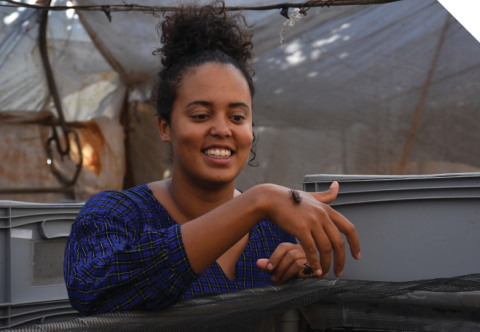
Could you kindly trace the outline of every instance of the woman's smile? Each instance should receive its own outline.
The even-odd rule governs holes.
[[[203,153],[208,163],[210,163],[213,165],[228,165],[233,162],[232,161],[234,157],[234,154],[231,149],[218,147],[208,147],[210,148],[204,150]]]
[[[232,152],[231,150],[219,149],[208,149],[203,152],[203,153],[214,158],[215,159],[222,158],[220,159],[225,159],[231,156]]]

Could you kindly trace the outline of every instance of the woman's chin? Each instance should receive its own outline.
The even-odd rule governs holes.
[[[204,177],[202,182],[206,183],[205,184],[217,187],[218,186],[222,187],[223,186],[228,185],[235,181],[236,177],[236,174],[227,173],[221,172],[220,172],[212,176],[208,176]]]
[[[201,159],[182,160],[180,168],[174,167],[174,174],[178,171],[195,183],[204,187],[209,187],[216,188],[231,184],[241,172],[244,166],[244,163],[240,165],[237,154],[233,154],[230,156],[222,158],[217,158],[203,154]]]
[[[203,186],[212,187],[222,187],[230,184],[235,181],[236,177],[241,173],[237,171],[233,168],[214,168],[208,167],[198,172],[195,177],[197,179],[193,181],[195,181]]]

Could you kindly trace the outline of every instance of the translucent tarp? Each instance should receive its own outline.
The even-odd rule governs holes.
[[[239,189],[246,189],[258,183],[269,182],[299,188],[304,175],[317,173],[360,174],[416,174],[479,171],[480,109],[480,44],[435,0],[414,1],[407,0],[384,5],[313,8],[293,27],[286,27],[286,43],[281,47],[279,34],[284,18],[276,11],[244,11],[249,22],[256,22],[254,42],[257,94],[254,103],[254,120],[258,141],[257,156],[260,166],[256,168],[246,167],[238,182]],[[160,19],[150,13],[136,12],[112,13],[112,24],[102,12],[80,12],[78,19],[74,12],[57,12],[50,15],[49,40],[51,60],[68,120],[84,120],[101,115],[113,117],[120,112],[127,85],[131,102],[148,100],[152,81],[159,66],[159,59],[150,53],[161,44],[154,28]],[[36,41],[38,27],[33,18],[26,23],[19,24],[33,11],[22,10],[14,21],[15,9],[0,7],[0,31],[2,40],[14,33],[17,37],[0,46],[0,107],[2,111],[54,109],[48,95]],[[142,179],[161,179],[166,173],[165,160],[159,158],[157,167],[152,163],[150,172],[142,172]],[[267,4],[272,1],[227,1],[227,5]],[[135,156],[133,167],[151,152],[140,147]],[[176,2],[145,0],[144,5],[170,5]],[[158,135],[150,129],[152,142],[158,141]],[[134,122],[128,130],[142,131]],[[94,0],[82,0],[82,4],[93,4]],[[113,0],[104,0],[102,4],[118,3]],[[156,125],[153,118],[150,128]]]
[[[94,117],[105,115],[111,118],[118,116],[123,102],[126,89],[120,81],[119,76],[97,50],[75,14],[74,10],[59,12],[49,12],[47,39],[50,61],[58,90],[62,101],[63,111],[67,121],[84,121]],[[33,9],[0,7],[0,111],[30,111],[55,110],[53,103],[50,98],[38,45],[38,12]],[[58,0],[52,5],[67,5],[67,0]]]
[[[258,151],[259,169],[247,168],[239,178],[243,189],[262,182],[276,182],[292,187],[299,184],[303,174],[420,174],[480,171],[480,155],[476,152],[480,147],[480,45],[437,1],[427,1],[404,1],[385,5],[356,7],[330,20],[309,29],[281,47],[277,47],[259,56],[256,62],[258,95],[255,101],[255,122],[259,138]],[[433,74],[428,82],[430,70]]]

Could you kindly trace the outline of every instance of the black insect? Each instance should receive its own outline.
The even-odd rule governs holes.
[[[290,192],[291,192],[292,197],[297,204],[299,204],[300,203],[302,199],[299,193],[295,190],[291,190]]]
[[[306,263],[304,263],[305,267],[304,269],[303,267],[302,274],[307,275],[310,277],[314,274],[314,272],[310,266]]]

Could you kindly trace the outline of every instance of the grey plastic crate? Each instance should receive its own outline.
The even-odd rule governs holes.
[[[361,280],[401,281],[448,277],[476,273],[480,273],[480,173],[465,173],[461,174],[450,174],[411,176],[306,175],[304,182],[304,190],[308,192],[318,192],[328,189],[332,181],[338,181],[340,185],[339,196],[330,205],[345,216],[355,225],[360,238],[362,258],[357,262],[347,254],[345,269],[342,278]],[[330,270],[329,277],[334,275]]]
[[[68,299],[67,293],[63,276],[63,265],[65,244],[72,224],[84,204],[41,204],[4,201],[0,201],[0,311],[17,305]]]
[[[58,301],[38,303],[27,305],[5,306],[0,307],[0,330],[9,328],[34,325],[35,324],[41,324],[72,319],[81,317],[85,317],[71,306],[68,300],[63,301]]]

